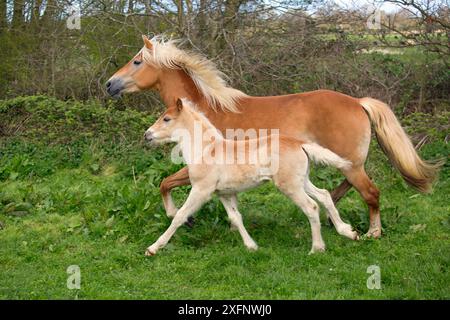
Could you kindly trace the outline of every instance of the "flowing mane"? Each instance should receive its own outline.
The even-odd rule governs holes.
[[[226,80],[226,76],[223,72],[219,71],[213,62],[201,55],[183,50],[175,46],[180,40],[166,40],[163,36],[159,35],[154,37],[150,40],[153,46],[151,50],[144,46],[141,51],[143,59],[146,63],[153,64],[172,69],[183,69],[191,78],[200,92],[204,95],[210,107],[217,111],[219,108],[223,111],[239,112],[236,104],[240,98],[248,96],[239,90],[229,87]]]

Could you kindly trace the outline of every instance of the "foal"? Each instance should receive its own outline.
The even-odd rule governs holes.
[[[300,207],[309,219],[312,233],[312,253],[325,250],[325,245],[320,232],[319,206],[310,196],[314,197],[323,204],[338,233],[352,239],[357,239],[358,235],[349,224],[342,221],[328,191],[315,187],[308,178],[308,156],[313,160],[344,169],[350,165],[348,161],[341,158],[329,150],[314,144],[307,144],[295,139],[279,135],[274,135],[240,141],[226,140],[206,117],[199,113],[189,101],[177,99],[176,106],[170,107],[144,134],[145,139],[153,143],[177,142],[185,162],[187,162],[192,189],[185,203],[176,213],[169,228],[146,250],[146,255],[154,255],[158,250],[166,245],[177,229],[193,214],[216,193],[224,206],[233,227],[237,229],[242,237],[246,248],[255,251],[258,247],[245,228],[237,206],[237,193],[261,184],[271,179],[277,187]],[[201,133],[200,139],[195,139],[197,132]]]

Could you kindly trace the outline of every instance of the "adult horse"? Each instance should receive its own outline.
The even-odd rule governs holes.
[[[254,97],[228,86],[222,73],[218,71],[213,63],[202,56],[182,50],[176,46],[176,41],[167,41],[159,35],[150,40],[143,35],[144,46],[130,61],[113,75],[106,84],[108,93],[114,97],[118,97],[123,93],[153,89],[158,91],[166,106],[174,105],[178,97],[184,97],[194,102],[215,127],[224,133],[228,129],[279,129],[280,133],[322,146],[351,162],[351,167],[340,170],[346,178],[332,194],[333,199],[336,203],[352,186],[356,188],[369,207],[370,225],[367,236],[380,237],[382,229],[379,208],[379,191],[367,175],[364,168],[370,142],[372,122],[380,145],[393,164],[400,172],[407,183],[421,192],[429,192],[439,165],[423,161],[416,152],[410,140],[388,105],[368,97],[360,99],[329,90],[319,90],[310,92],[278,96]],[[169,215],[173,215],[177,210],[172,199],[170,192],[174,187],[190,184],[188,171],[186,167],[162,181],[160,188],[166,210]]]

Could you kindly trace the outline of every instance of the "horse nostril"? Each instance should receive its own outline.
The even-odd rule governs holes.
[[[118,99],[121,95],[122,90],[124,90],[124,86],[123,81],[119,78],[111,78],[113,79],[107,81],[106,86],[106,90],[109,95],[115,99]]]
[[[153,138],[153,136],[151,132],[145,132],[144,136],[144,140],[145,139],[149,141],[151,141]]]

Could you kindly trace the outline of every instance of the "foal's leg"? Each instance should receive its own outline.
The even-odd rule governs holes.
[[[246,247],[251,250],[257,250],[258,246],[248,233],[243,224],[242,216],[238,210],[237,204],[237,198],[235,194],[230,196],[219,196],[220,200],[224,206],[230,219],[232,226],[237,228],[243,240]]]
[[[304,181],[301,179],[292,178],[285,176],[285,181],[278,183],[278,181],[273,180],[277,185],[279,189],[289,197],[300,207],[307,217],[310,223],[312,236],[312,248],[310,254],[321,251],[325,251],[325,244],[322,238],[321,233],[321,229],[319,211],[319,207],[317,203],[311,198],[307,195],[303,188]],[[299,181],[293,181],[294,179]],[[290,181],[286,181],[289,179]]]
[[[158,250],[166,245],[175,232],[181,225],[187,221],[188,217],[197,211],[203,204],[209,200],[214,190],[210,190],[207,188],[197,187],[193,187],[186,201],[182,207],[178,211],[167,230],[159,237],[157,241],[147,248],[145,255],[148,256],[154,255]]]
[[[358,191],[361,195],[365,201],[369,208],[370,220],[370,226],[368,231],[367,236],[377,238],[381,236],[382,227],[381,222],[379,207],[379,190],[367,175],[363,167],[361,166],[346,171],[345,174],[348,180]]]
[[[356,240],[358,239],[358,235],[356,231],[354,231],[351,225],[343,222],[340,216],[338,211],[334,205],[332,198],[327,190],[318,188],[312,184],[312,183],[309,179],[305,179],[305,190],[307,194],[313,197],[323,204],[327,210],[329,219],[331,220],[336,229],[338,233],[351,239]]]
[[[173,200],[170,192],[174,188],[180,186],[189,185],[190,183],[188,171],[188,167],[186,166],[174,174],[170,176],[165,178],[161,183],[160,187],[160,191],[163,201],[167,216],[173,218],[178,210]]]
[[[307,217],[310,223],[312,235],[312,248],[310,254],[317,252],[325,251],[325,244],[322,238],[321,233],[321,228],[319,212],[319,207],[317,203],[312,199],[302,190],[291,196],[292,200],[300,207]]]

